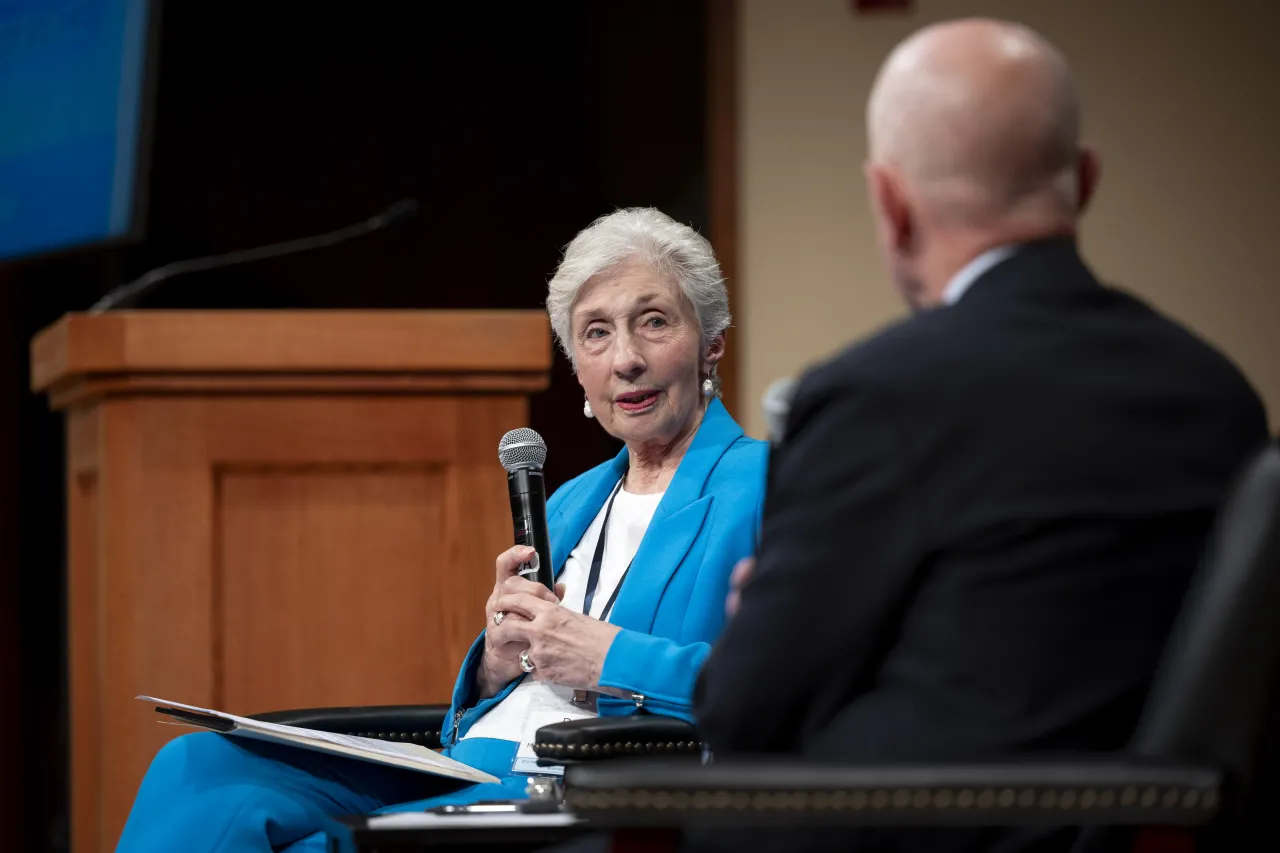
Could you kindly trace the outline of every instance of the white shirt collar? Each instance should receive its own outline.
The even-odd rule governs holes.
[[[958,301],[975,281],[988,271],[1014,254],[1018,247],[1014,245],[1006,245],[989,249],[975,258],[953,276],[944,290],[942,301],[944,305],[953,305]]]

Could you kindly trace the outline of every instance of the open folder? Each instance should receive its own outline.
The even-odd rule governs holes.
[[[154,704],[157,712],[168,716],[180,724],[206,729],[230,735],[283,744],[431,774],[473,782],[499,782],[497,778],[417,744],[385,741],[270,723],[146,696],[138,696],[137,699]]]

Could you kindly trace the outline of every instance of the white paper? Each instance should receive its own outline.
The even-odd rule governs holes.
[[[499,782],[497,778],[417,744],[396,742],[352,736],[266,722],[147,696],[139,696],[135,698],[160,706],[183,710],[226,720],[234,724],[235,728],[225,734],[275,742],[283,742],[298,746],[382,763],[473,782]]]
[[[574,704],[559,695],[565,688],[554,688],[539,682],[537,686],[547,689],[532,692],[529,698],[516,756],[511,770],[516,773],[546,775],[563,775],[564,766],[539,766],[534,747],[537,731],[547,725],[597,716],[594,711]]]
[[[531,828],[571,826],[582,821],[572,814],[561,812],[542,814],[508,813],[485,813],[444,815],[428,812],[404,812],[368,817],[365,824],[369,829],[488,828]]]

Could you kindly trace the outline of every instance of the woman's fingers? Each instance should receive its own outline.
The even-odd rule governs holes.
[[[515,636],[520,631],[511,627],[519,623],[527,626],[528,622],[520,617],[513,617],[511,621],[504,621],[504,625],[490,630],[489,635],[489,645],[499,657],[512,662],[517,660],[519,652],[528,648],[528,642]]]
[[[514,593],[505,593],[499,597],[495,605],[496,611],[506,613],[508,617],[504,617],[504,628],[507,618],[514,614],[519,615],[529,622],[552,608],[559,607],[558,603],[549,602],[542,597],[520,592]]]
[[[535,638],[536,629],[532,621],[524,618],[504,622],[502,626],[493,632],[495,643],[500,642],[508,646],[518,646],[523,649],[531,647]]]
[[[498,555],[495,562],[496,574],[496,584],[500,585],[509,578],[516,576],[522,564],[530,560],[535,552],[534,548],[527,546],[514,546]]]
[[[755,557],[749,557],[741,560],[736,564],[731,574],[730,583],[730,590],[727,596],[725,604],[726,615],[730,618],[734,617],[739,609],[742,589],[749,580],[755,568]]]
[[[550,603],[555,604],[559,603],[560,597],[540,583],[534,582],[518,576],[506,578],[500,586],[499,594],[525,594],[540,598]]]

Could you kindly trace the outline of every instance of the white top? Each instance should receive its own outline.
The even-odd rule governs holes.
[[[638,495],[619,489],[614,499],[597,588],[593,599],[591,616],[599,617],[634,557],[663,493]],[[526,677],[507,697],[472,725],[463,739],[480,737],[519,742],[525,718],[534,699],[562,704],[577,717],[584,716],[584,707],[572,703],[573,689],[546,684]],[[588,577],[608,505],[606,501],[566,560],[565,567],[557,581],[565,585],[563,605],[577,612],[582,611]]]
[[[1016,253],[1017,245],[1007,245],[990,249],[972,260],[952,277],[943,292],[943,305],[953,305],[958,301],[975,281],[988,271]]]

